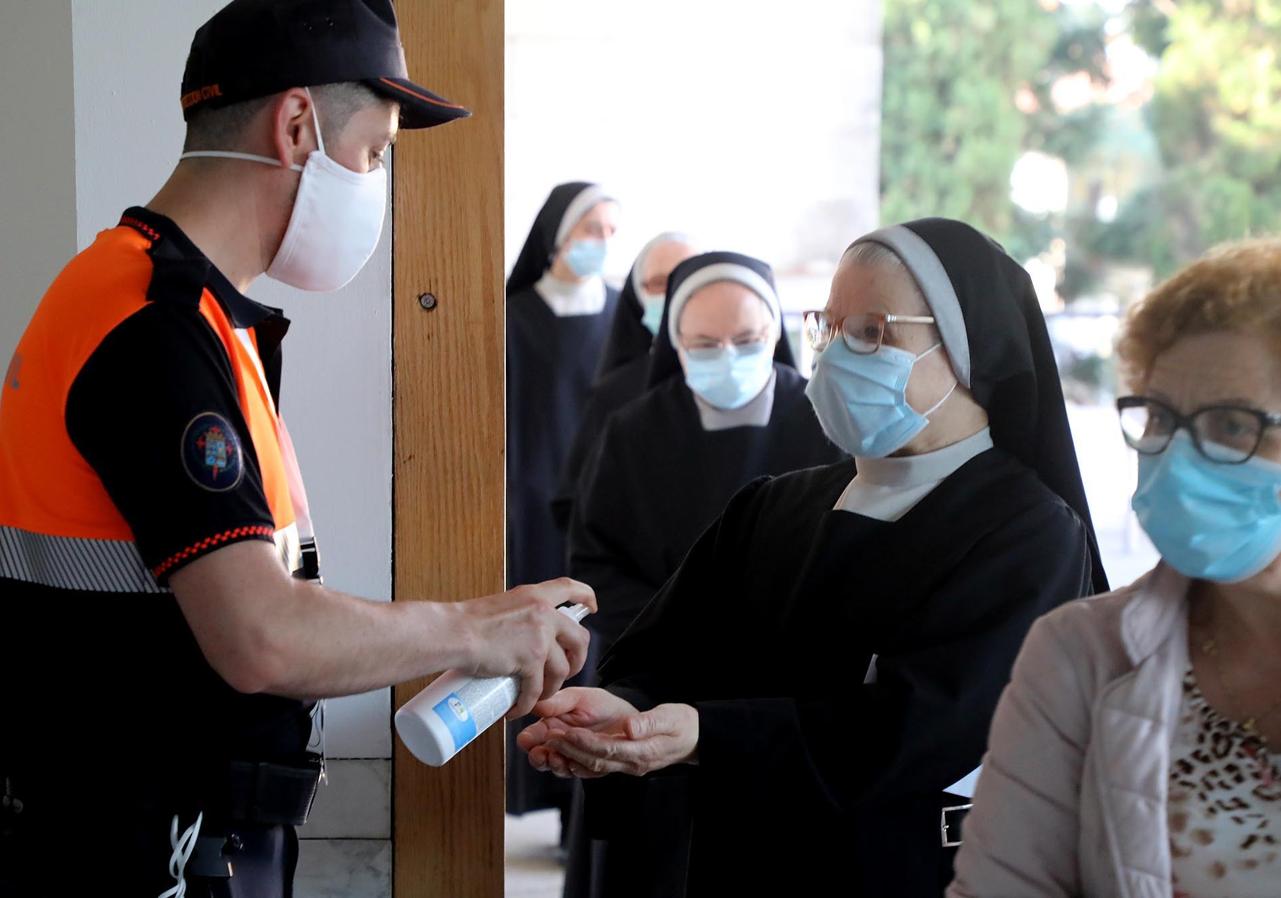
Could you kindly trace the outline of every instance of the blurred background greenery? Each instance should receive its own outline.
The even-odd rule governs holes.
[[[1153,283],[1220,242],[1281,231],[1281,1],[1269,0],[885,0],[880,218],[887,223],[933,213],[963,218],[988,231],[1029,267],[1051,325],[1069,395],[1097,401],[1112,392],[1111,343],[1118,315]]]

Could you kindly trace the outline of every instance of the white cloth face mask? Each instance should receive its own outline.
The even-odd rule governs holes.
[[[386,170],[383,166],[365,173],[355,172],[326,155],[314,101],[311,110],[319,148],[309,154],[305,166],[290,165],[291,170],[301,172],[301,179],[285,235],[266,273],[269,277],[303,290],[321,292],[337,290],[351,281],[371,257],[381,236],[387,197]],[[281,166],[279,160],[259,155],[230,151],[204,150],[184,153],[179,158],[230,158]]]

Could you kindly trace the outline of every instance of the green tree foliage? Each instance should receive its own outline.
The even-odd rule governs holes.
[[[1150,185],[1131,198],[1116,221],[1101,237],[1099,249],[1121,258],[1146,262],[1162,275],[1221,241],[1281,231],[1281,3],[1276,0],[1181,0],[1177,3],[1136,3],[1133,7],[1134,32],[1149,50],[1160,54],[1160,67],[1147,115],[1162,165]]]
[[[1068,243],[1068,270],[1059,289],[1068,299],[1093,289],[1110,265],[1121,262],[1145,265],[1162,276],[1221,241],[1281,231],[1281,0],[1132,0],[1122,19],[1116,19],[1159,63],[1152,99],[1142,109],[1093,103],[1066,114],[1055,109],[1050,90],[1062,76],[1084,73],[1098,86],[1106,84],[1105,13],[1086,3],[1062,5],[1056,0],[885,0],[881,191],[883,221],[935,214],[963,218],[992,233],[1018,258],[1030,258],[1061,236]],[[1012,206],[1008,181],[1016,159],[1028,149],[1063,158],[1074,180],[1073,203],[1065,215],[1035,217]],[[1097,219],[1094,203],[1103,193],[1120,196],[1120,212],[1110,223]]]
[[[1009,177],[1033,123],[1015,104],[1016,91],[1021,85],[1033,89],[1059,37],[1055,22],[1035,0],[885,0],[881,170],[882,220],[889,223],[932,214],[964,219],[1005,241],[1011,236],[1015,213],[1009,199]]]
[[[998,238],[1016,257],[1027,258],[1045,249],[1056,233],[1055,223],[1023,213],[1010,202],[1010,176],[1015,162],[1025,150],[1036,149],[1072,163],[1089,152],[1104,117],[1092,106],[1066,116],[1056,114],[1050,95],[1054,82],[1067,73],[1083,72],[1096,82],[1106,79],[1102,15],[1090,9],[1085,13],[1036,0],[885,0],[881,178],[882,220],[890,222],[926,215],[942,215],[967,220]]]

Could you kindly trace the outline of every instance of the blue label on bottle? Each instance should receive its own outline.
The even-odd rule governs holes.
[[[456,693],[450,693],[447,697],[434,706],[433,710],[449,730],[453,739],[455,751],[459,751],[477,736],[477,727],[474,719],[467,707]]]

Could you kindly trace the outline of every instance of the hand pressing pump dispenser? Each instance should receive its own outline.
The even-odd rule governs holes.
[[[479,678],[455,670],[444,672],[397,711],[394,718],[396,731],[409,751],[423,763],[436,767],[442,766],[490,726],[505,716],[519,696],[519,679],[514,676]],[[563,605],[557,610],[579,623],[590,610],[582,604]]]

